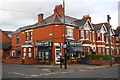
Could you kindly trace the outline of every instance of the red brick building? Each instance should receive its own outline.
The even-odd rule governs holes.
[[[13,63],[24,63],[26,64],[39,63],[44,60],[45,62],[53,61],[57,64],[60,57],[60,56],[64,56],[64,48],[62,47],[64,43],[64,30],[63,17],[64,19],[63,12],[64,14],[62,5],[57,5],[54,10],[54,14],[44,19],[44,15],[43,14],[39,14],[38,17],[38,22],[32,25],[27,26],[19,28],[20,29],[16,30],[14,34],[12,34],[12,46],[11,57],[15,59]],[[78,60],[82,58],[80,57],[85,57],[86,54],[98,54],[109,55],[109,42],[108,31],[110,31],[111,35],[112,51],[112,55],[115,56],[120,54],[120,42],[118,42],[120,38],[118,35],[117,30],[115,32],[107,23],[93,24],[91,22],[91,18],[88,14],[81,19],[77,19],[69,16],[65,16],[66,39],[67,47],[67,59],[72,60]],[[116,53],[117,51],[117,55]]]
[[[1,35],[0,42],[0,60],[1,60],[5,58],[9,57],[11,48],[11,33],[14,33],[11,31],[2,31],[0,28],[0,37]],[[0,62],[1,62],[2,61],[0,61]]]

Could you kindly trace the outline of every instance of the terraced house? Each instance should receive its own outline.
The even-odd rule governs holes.
[[[49,63],[51,61],[56,62],[54,63],[59,64],[59,62],[60,56],[64,56],[64,50],[63,46],[64,42],[64,23],[63,25],[64,11],[62,5],[57,5],[56,7],[55,5],[54,13],[48,17],[44,19],[44,15],[43,14],[39,14],[38,17],[38,22],[32,25],[27,25],[29,26],[22,27],[17,30],[16,30],[14,34],[12,34],[12,46],[11,55],[10,55],[12,59],[8,61],[11,61],[11,63],[22,63],[26,64],[39,63],[43,61],[44,59],[44,61]],[[66,36],[65,35],[67,46],[67,59],[73,61],[71,60],[76,60],[76,62],[78,61],[87,54],[94,54],[99,55],[97,54],[109,55],[109,39],[108,32],[110,31],[111,38],[112,54],[114,56],[120,55],[120,31],[118,30],[113,30],[108,23],[103,23],[95,24],[91,23],[91,18],[89,15],[85,15],[82,19],[77,19],[69,16],[65,16],[65,20]]]

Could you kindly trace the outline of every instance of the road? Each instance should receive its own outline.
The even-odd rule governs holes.
[[[116,66],[105,68],[93,70],[83,70],[79,71],[69,70],[70,71],[66,70],[59,70],[61,71],[57,70],[52,72],[50,72],[44,69],[42,70],[36,67],[29,65],[12,64],[3,64],[2,69],[2,74],[3,78],[98,78],[98,80],[100,80],[106,78],[118,78],[118,66]]]

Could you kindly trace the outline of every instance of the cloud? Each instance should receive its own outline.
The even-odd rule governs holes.
[[[15,30],[19,28],[20,27],[25,26],[36,23],[37,21],[37,15],[40,13],[44,13],[44,17],[51,16],[49,15],[53,14],[53,10],[55,5],[62,4],[62,0],[43,0],[45,1],[37,0],[7,0],[3,0],[2,5],[0,5],[0,23],[0,28],[4,30]],[[72,16],[77,18],[80,19],[81,19],[83,15],[87,15],[88,14],[92,17],[92,21],[93,23],[97,23],[106,22],[106,15],[108,15],[108,14],[112,17],[111,22],[112,26],[113,24],[113,29],[114,27],[115,29],[118,24],[118,15],[117,17],[118,11],[118,0],[65,0],[66,4],[65,5],[66,15]]]

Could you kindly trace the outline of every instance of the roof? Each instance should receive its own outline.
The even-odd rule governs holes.
[[[93,24],[94,29],[96,30],[100,30],[102,28],[103,24]]]
[[[64,20],[63,22],[64,18],[63,20],[64,16],[63,15],[55,13],[55,14],[52,15],[48,17],[42,21],[37,23],[36,24],[23,27],[22,27],[15,31],[18,32],[25,30],[34,28],[41,27],[52,24],[63,24]],[[85,22],[86,24],[87,19],[85,19],[79,20],[79,19],[68,16],[65,16],[65,24],[67,25],[76,26],[74,27],[79,27],[84,26]]]
[[[115,34],[115,36],[120,36],[120,30],[114,30]]]
[[[0,43],[0,49],[10,49],[11,47],[11,42],[9,41],[10,42],[6,42]]]

